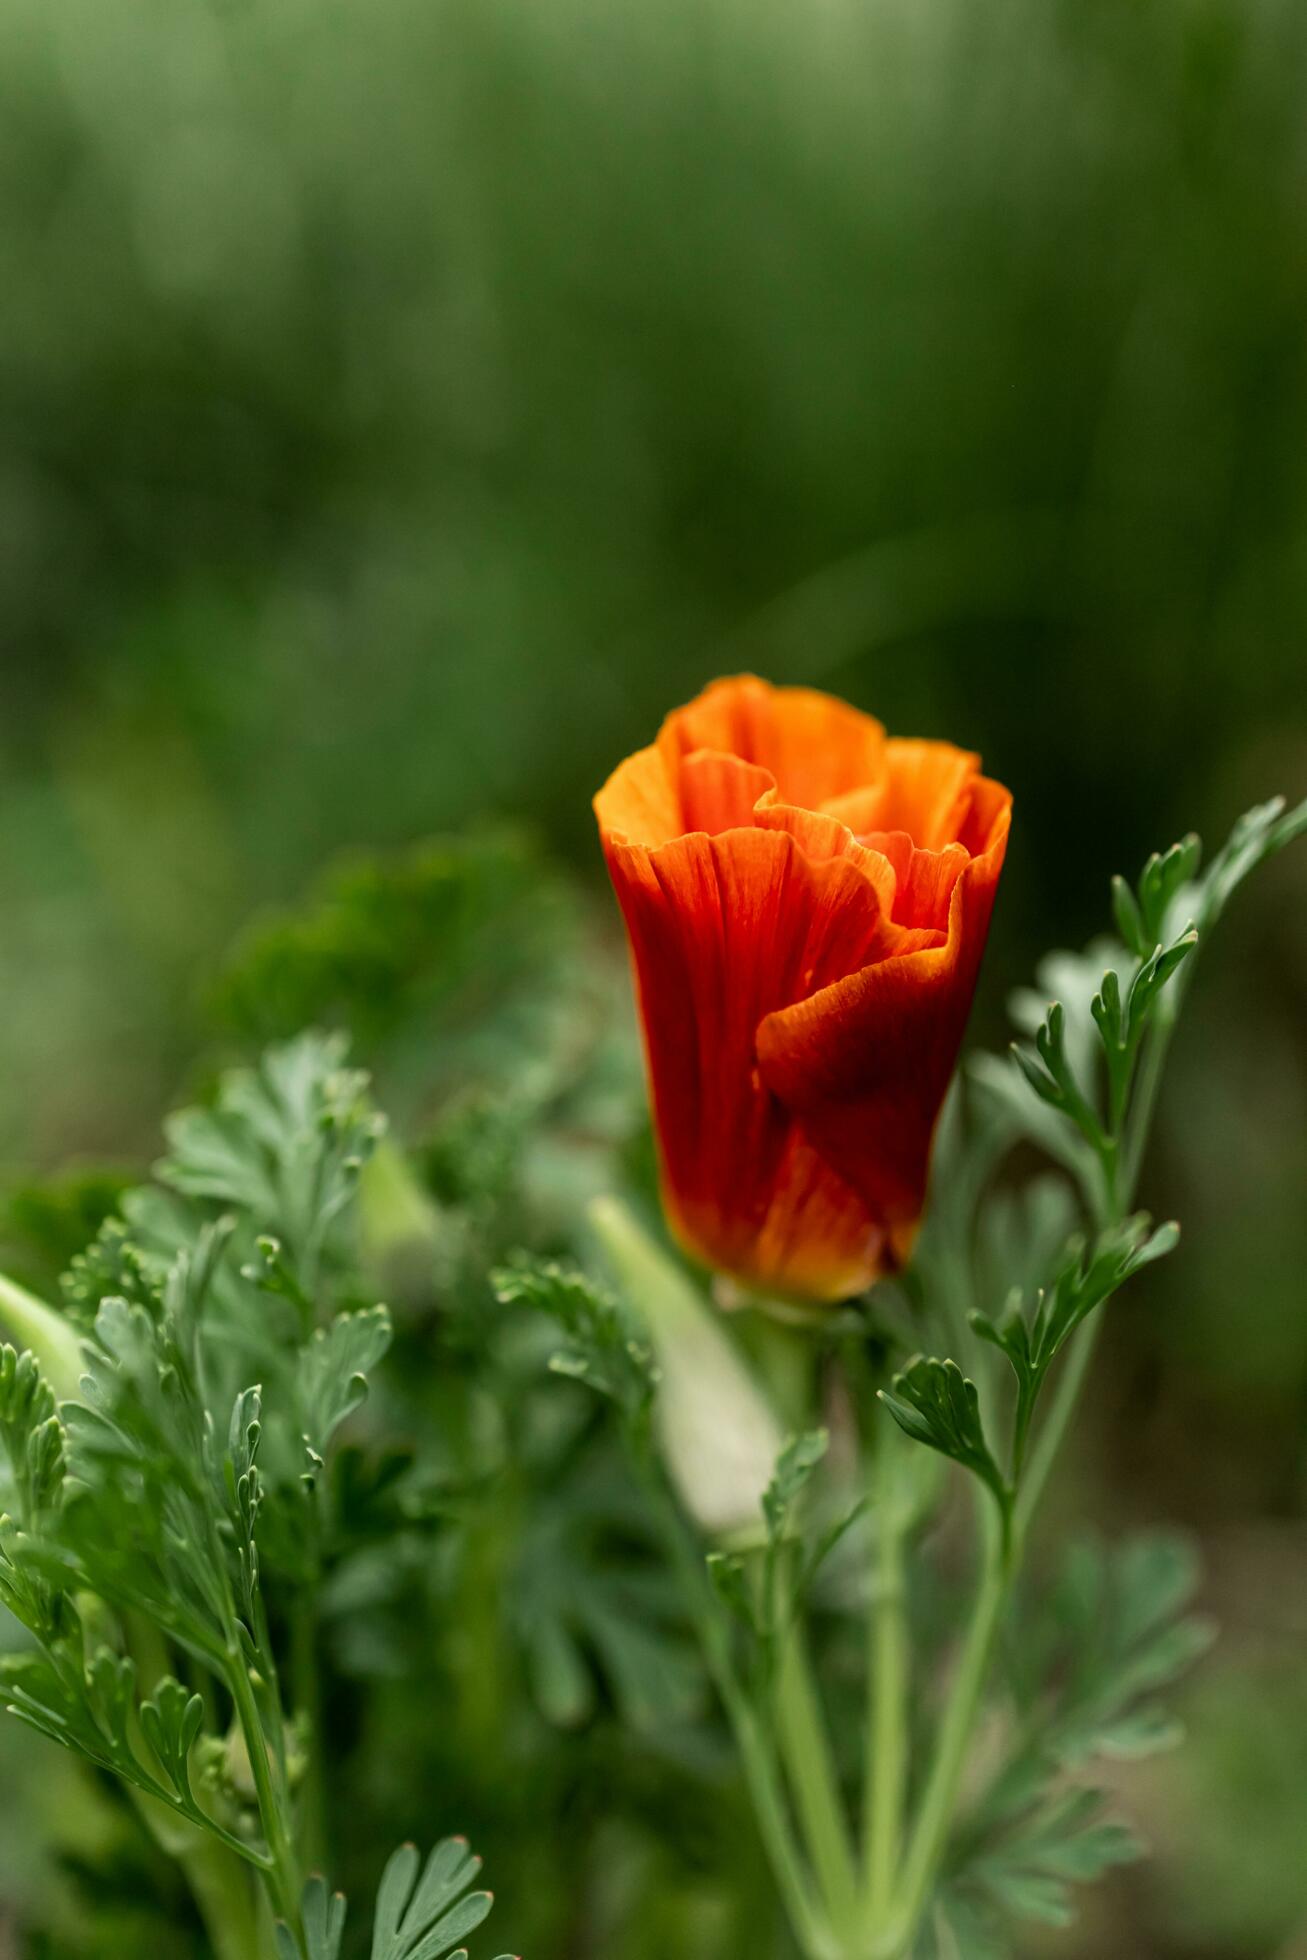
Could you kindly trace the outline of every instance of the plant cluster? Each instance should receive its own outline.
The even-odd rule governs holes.
[[[1053,959],[1016,1003],[1015,1059],[974,1058],[952,1097],[936,1148],[935,1198],[912,1264],[811,1327],[752,1313],[727,1322],[641,1220],[653,1188],[628,1035],[610,1009],[621,975],[528,848],[502,836],[349,869],[291,919],[259,928],[216,993],[226,1039],[270,1041],[256,1059],[217,1070],[146,1181],[76,1180],[16,1194],[6,1224],[35,1290],[5,1281],[0,1312],[15,1343],[0,1350],[2,1694],[11,1714],[73,1754],[117,1821],[99,1896],[132,1893],[158,1950],[237,1960],[336,1960],[368,1950],[366,1924],[323,1879],[376,1888],[372,1960],[445,1960],[477,1931],[492,1905],[465,1840],[445,1835],[425,1863],[396,1837],[471,1821],[502,1857],[513,1938],[524,1948],[721,1954],[775,1943],[772,1904],[755,1889],[715,1932],[659,1913],[660,1860],[726,1864],[757,1828],[793,1935],[808,1960],[984,1960],[1007,1953],[1014,1920],[1066,1921],[1076,1887],[1140,1852],[1094,1775],[1103,1758],[1135,1758],[1178,1739],[1164,1691],[1207,1644],[1192,1553],[1170,1536],[1074,1542],[1030,1581],[1031,1528],[1085,1380],[1105,1303],[1178,1240],[1134,1206],[1164,1060],[1200,950],[1243,878],[1307,826],[1307,810],[1251,811],[1204,870],[1192,838],[1114,887],[1117,939]],[[580,1862],[566,1898],[541,1892],[550,1811],[614,1848],[611,1873]],[[402,1111],[402,1136],[387,1132],[346,1037],[296,1031],[301,1019],[334,1021]],[[65,1925],[43,1924],[51,1954],[111,1955]],[[975,1488],[968,1513],[945,1459]],[[68,1859],[90,1885],[94,1852]]]

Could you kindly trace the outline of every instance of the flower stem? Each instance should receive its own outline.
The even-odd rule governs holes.
[[[877,1930],[887,1918],[899,1855],[907,1777],[907,1700],[910,1655],[906,1611],[906,1585],[903,1551],[904,1525],[897,1507],[888,1493],[880,1508],[870,1622],[868,1712],[863,1815],[865,1896],[868,1924]]]
[[[797,1850],[774,1760],[756,1713],[732,1674],[719,1674],[714,1667],[718,1689],[727,1710],[755,1816],[773,1874],[793,1930],[807,1960],[841,1960],[841,1951],[813,1898],[810,1879]]]
[[[813,1680],[802,1625],[796,1624],[783,1639],[776,1689],[776,1711],[778,1739],[812,1861],[835,1931],[851,1933],[857,1922],[858,1890],[846,1816],[840,1795],[826,1723]]]
[[[934,1760],[907,1851],[892,1920],[894,1934],[889,1950],[898,1953],[906,1950],[916,1932],[947,1841],[973,1727],[1016,1564],[1015,1538],[1003,1528],[986,1502],[983,1565],[966,1638],[940,1728]]]
[[[729,1721],[748,1793],[771,1870],[793,1932],[806,1960],[845,1960],[816,1896],[811,1877],[796,1842],[772,1741],[755,1705],[742,1686],[732,1657],[730,1632],[706,1578],[703,1561],[658,1467],[651,1459],[644,1441],[638,1441],[632,1458],[684,1594],[710,1675]]]

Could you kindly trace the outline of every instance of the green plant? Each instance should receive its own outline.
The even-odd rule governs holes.
[[[1043,995],[1019,994],[1020,1060],[969,1062],[938,1139],[933,1201],[911,1266],[812,1327],[753,1311],[727,1318],[636,1218],[651,1194],[629,1059],[606,1023],[603,987],[578,1001],[574,929],[533,947],[531,1010],[494,976],[518,872],[489,878],[490,910],[476,926],[477,857],[437,851],[336,888],[328,946],[286,924],[297,988],[334,1010],[383,1077],[419,1070],[405,1137],[387,1136],[342,1037],[299,1036],[215,1077],[209,1097],[172,1119],[153,1179],[85,1179],[22,1192],[34,1273],[104,1219],[64,1274],[59,1307],[6,1281],[0,1311],[18,1344],[0,1354],[0,1586],[11,1632],[0,1660],[7,1707],[81,1766],[86,1790],[111,1799],[117,1837],[77,1854],[78,1883],[95,1888],[98,1947],[58,1930],[52,1952],[114,1956],[123,1936],[229,1960],[345,1960],[368,1951],[368,1928],[314,1871],[366,1891],[415,1802],[445,1806],[491,1836],[522,1946],[557,1952],[618,1941],[642,1956],[669,1940],[721,1960],[775,1943],[771,1902],[743,1879],[759,1829],[794,1937],[811,1960],[982,1960],[1008,1952],[1013,1922],[1067,1920],[1077,1887],[1141,1851],[1094,1769],[1177,1741],[1167,1690],[1211,1640],[1188,1542],[1166,1534],[1072,1541],[1054,1559],[1033,1529],[1108,1299],[1176,1246],[1133,1205],[1164,1058],[1200,947],[1243,876],[1307,823],[1271,806],[1248,817],[1204,873],[1192,843],[1154,861],[1116,903],[1123,939],[1050,964]],[[465,1843],[445,1839],[424,1868],[410,1847],[386,1865],[370,1935],[375,1960],[446,1960],[490,1909]],[[414,904],[443,916],[451,876],[459,889],[450,981],[441,980],[441,934],[405,928]],[[573,1875],[560,1886],[547,1820],[559,1815],[577,1846]],[[629,1202],[590,1199],[625,1173]],[[378,1009],[378,940],[393,946]]]
[[[1090,1543],[1074,1549],[1038,1614],[1017,1599],[1033,1524],[1087,1376],[1103,1306],[1140,1270],[1174,1251],[1180,1233],[1132,1210],[1163,1068],[1195,959],[1242,880],[1307,827],[1307,811],[1271,803],[1248,813],[1204,871],[1196,838],[1149,860],[1137,884],[1113,886],[1119,942],[1098,941],[1084,957],[1058,955],[1042,976],[1055,1000],[1022,994],[1013,1006],[1023,1034],[1009,1062],[978,1058],[939,1138],[932,1209],[911,1269],[809,1330],[778,1337],[805,1349],[809,1404],[823,1382],[843,1427],[841,1472],[822,1479],[826,1434],[797,1435],[781,1450],[770,1478],[753,1468],[756,1520],[714,1547],[675,1421],[659,1420],[659,1397],[685,1391],[658,1378],[661,1333],[687,1326],[690,1284],[626,1212],[607,1206],[593,1221],[620,1292],[610,1298],[575,1270],[541,1267],[500,1276],[500,1294],[549,1312],[566,1335],[554,1366],[608,1398],[660,1529],[733,1735],[779,1891],[807,1960],[903,1960],[903,1956],[1004,1954],[1012,1919],[1066,1920],[1072,1888],[1141,1852],[1088,1775],[1097,1755],[1141,1756],[1177,1738],[1159,1694],[1205,1648],[1211,1628],[1188,1611],[1197,1578],[1188,1549],[1167,1537],[1130,1540],[1108,1555]],[[810,1660],[813,1589],[834,1554],[846,1587],[855,1547],[864,1559],[868,1666],[859,1833],[852,1829],[850,1760],[829,1726]],[[943,1611],[945,1629],[960,1612],[964,1632],[922,1669],[922,1535],[946,1488],[930,1466],[942,1456],[974,1482],[977,1577],[971,1601]],[[717,1368],[720,1421],[768,1391],[734,1359],[704,1353],[703,1370]],[[1041,1148],[1059,1168],[1013,1186],[1006,1168],[1017,1145]],[[981,1786],[968,1773],[982,1710],[990,1717]],[[720,1444],[702,1432],[697,1468],[717,1463]],[[948,1689],[936,1713],[928,1689],[938,1666]]]
[[[70,1270],[65,1291],[84,1359],[81,1380],[57,1398],[45,1374],[39,1336],[28,1350],[0,1349],[0,1434],[8,1461],[8,1510],[0,1525],[0,1598],[29,1634],[29,1645],[3,1659],[2,1692],[11,1713],[120,1782],[159,1844],[182,1866],[220,1960],[251,1960],[271,1949],[291,1960],[336,1960],[345,1912],[304,1869],[319,1854],[323,1736],[317,1731],[312,1656],[321,1591],[344,1529],[335,1454],[338,1432],[361,1403],[392,1339],[386,1308],[360,1304],[353,1241],[360,1176],[383,1131],[363,1074],[347,1066],[343,1040],[304,1036],[223,1077],[214,1104],[174,1116],[156,1184],[132,1191]],[[466,1891],[479,1866],[459,1839],[440,1845],[402,1919],[416,1853],[397,1853],[379,1892],[375,1952],[383,1960],[443,1957],[486,1916],[490,1895]]]

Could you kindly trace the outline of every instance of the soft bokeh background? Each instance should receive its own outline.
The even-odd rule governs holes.
[[[14,1176],[73,1162],[140,1163],[206,1035],[206,985],[235,932],[261,904],[291,898],[344,845],[398,842],[493,813],[523,817],[596,878],[587,798],[610,765],[709,675],[742,666],[836,688],[901,730],[971,743],[1017,792],[1019,820],[976,1033],[999,1038],[1003,996],[1048,944],[1087,937],[1103,918],[1107,876],[1193,825],[1214,841],[1248,801],[1307,790],[1307,9],[1282,0],[352,0],[9,0],[0,29],[0,759],[0,1160]],[[1189,1690],[1190,1748],[1132,1783],[1160,1857],[1118,1883],[1056,1951],[1155,1960],[1298,1960],[1307,1949],[1307,1477],[1307,859],[1280,859],[1241,901],[1201,977],[1176,1061],[1145,1198],[1187,1222],[1184,1256],[1114,1317],[1069,1503],[1114,1523],[1164,1517],[1201,1533],[1224,1644]],[[35,1802],[57,1811],[64,1765],[50,1765]]]

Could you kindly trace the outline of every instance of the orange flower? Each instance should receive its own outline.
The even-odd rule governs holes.
[[[1011,794],[979,773],[979,757],[944,743],[888,739],[880,723],[830,696],[743,677],[720,680],[665,720],[655,743],[625,760],[594,799],[603,845],[631,944],[658,1137],[665,1208],[676,1235],[695,1256],[761,1290],[799,1299],[834,1300],[857,1292],[908,1255],[924,1205],[932,1136],[963,1037],[1007,840]]]

